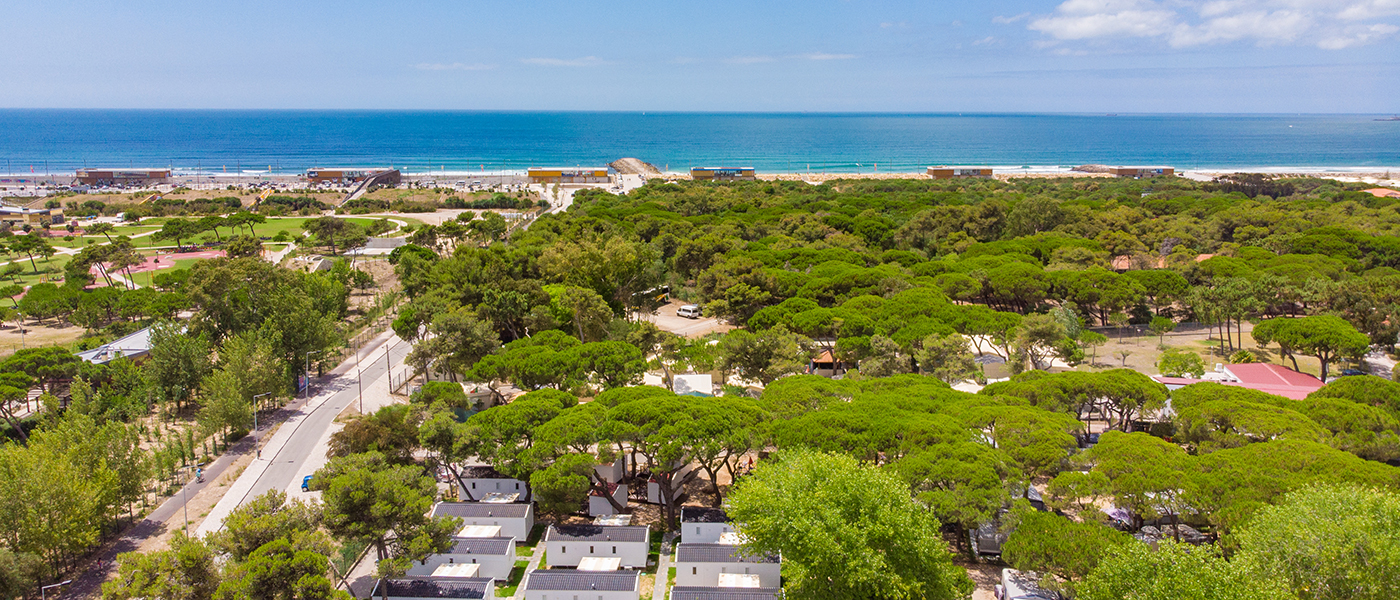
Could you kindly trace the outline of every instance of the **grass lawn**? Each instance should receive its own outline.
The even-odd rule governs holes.
[[[28,258],[22,255],[11,255],[10,259],[13,265],[17,265],[23,269],[12,277],[8,277],[3,280],[3,285],[17,284],[27,286],[44,282],[50,282],[59,283],[55,279],[63,278],[63,268],[71,259],[71,255],[55,255],[47,259],[36,257],[34,261],[38,268],[37,275]],[[10,268],[11,264],[4,267]]]
[[[529,564],[529,560],[517,560],[510,573],[508,580],[504,582],[497,581],[496,598],[509,598],[513,596],[521,582]]]

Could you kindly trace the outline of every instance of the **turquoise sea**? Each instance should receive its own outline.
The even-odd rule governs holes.
[[[1376,120],[1390,115],[1261,115],[895,114],[344,111],[127,110],[52,110],[4,109],[0,115],[0,167],[11,173],[71,171],[80,167],[173,167],[181,170],[298,172],[313,166],[394,166],[412,171],[517,171],[532,166],[594,166],[630,155],[674,171],[696,166],[751,166],[762,172],[835,172],[916,171],[933,164],[1051,167],[1093,163],[1170,165],[1179,169],[1400,167],[1400,121]]]

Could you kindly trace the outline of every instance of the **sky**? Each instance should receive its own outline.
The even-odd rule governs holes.
[[[881,112],[1400,113],[1400,0],[985,0],[980,2],[831,0],[735,2],[490,2],[463,0],[380,2],[154,0],[140,2],[47,0],[7,3],[0,30],[0,108],[186,108]]]

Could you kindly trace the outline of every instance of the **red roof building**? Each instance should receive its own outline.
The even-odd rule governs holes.
[[[1323,382],[1316,377],[1289,369],[1280,365],[1268,363],[1226,364],[1220,372],[1207,374],[1207,378],[1199,379],[1176,377],[1155,376],[1155,380],[1167,386],[1170,391],[1195,383],[1206,382],[1214,382],[1226,385],[1237,386],[1298,400],[1304,399],[1311,393],[1324,386]]]

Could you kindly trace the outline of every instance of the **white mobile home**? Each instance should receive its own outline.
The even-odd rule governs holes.
[[[640,571],[584,571],[568,569],[537,570],[527,574],[521,585],[521,597],[525,600],[639,600]]]
[[[781,565],[777,556],[752,555],[740,551],[738,547],[726,544],[686,543],[678,544],[676,551],[676,572],[675,585],[680,586],[705,587],[719,587],[723,575],[747,575],[756,577],[760,588],[776,588],[781,586]]]
[[[718,543],[724,533],[734,532],[734,528],[723,509],[702,507],[685,506],[681,507],[681,543]]]
[[[517,503],[445,502],[440,502],[434,506],[431,516],[435,518],[449,516],[462,518],[463,526],[499,526],[501,537],[512,537],[520,541],[527,540],[535,523],[533,504]]]
[[[479,577],[508,580],[516,559],[515,538],[456,538],[454,546],[445,553],[432,555],[416,563],[409,569],[408,574],[414,576],[431,576],[442,565],[473,564],[480,565]]]
[[[642,568],[646,566],[649,540],[649,529],[645,526],[564,525],[550,527],[545,534],[547,567],[577,567],[584,557],[620,558],[622,568]]]
[[[472,501],[480,500],[487,493],[519,493],[523,495],[528,494],[528,485],[522,481],[500,473],[490,466],[486,465],[464,466],[461,471],[460,498]]]
[[[614,515],[616,511],[606,497],[600,495],[599,491],[595,489],[589,492],[589,516],[601,516]],[[628,484],[620,484],[610,483],[608,484],[613,499],[625,508],[628,502],[629,488]]]
[[[432,579],[408,577],[399,579],[387,579],[377,582],[371,597],[376,599],[386,597],[390,600],[415,600],[421,598],[438,598],[466,600],[495,600],[494,583],[490,578],[436,578]]]
[[[670,593],[670,600],[781,600],[781,590],[777,588],[727,588],[703,587],[673,586]]]

